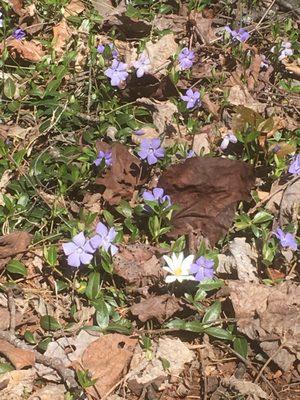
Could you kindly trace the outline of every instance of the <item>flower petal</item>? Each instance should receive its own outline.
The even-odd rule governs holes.
[[[83,232],[78,233],[80,234],[75,235],[72,239],[73,242],[79,247],[83,247],[86,241],[85,237]]]
[[[80,258],[78,253],[76,252],[73,253],[68,256],[68,257],[67,261],[69,266],[75,267],[79,267],[80,265]]]
[[[80,260],[82,264],[86,265],[90,263],[93,258],[93,255],[88,253],[83,252],[83,253],[80,254]]]
[[[68,256],[69,255],[76,251],[78,247],[75,243],[71,242],[66,243],[62,244],[62,247],[65,254],[66,255]]]
[[[101,222],[99,222],[96,227],[96,233],[102,237],[106,237],[108,233],[108,229],[105,224],[104,224]]]

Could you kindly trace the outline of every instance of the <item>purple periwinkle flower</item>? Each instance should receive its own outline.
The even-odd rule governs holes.
[[[278,59],[280,61],[281,61],[286,58],[293,55],[294,51],[292,48],[292,44],[289,42],[282,42],[281,47],[280,53]]]
[[[138,136],[141,136],[145,134],[145,131],[142,129],[137,129],[139,130],[135,130],[133,133]]]
[[[289,173],[297,175],[300,174],[300,154],[296,155],[295,155],[290,164],[289,167],[288,171]]]
[[[100,247],[104,249],[106,252],[110,251],[112,255],[112,256],[116,254],[118,250],[117,246],[114,245],[113,242],[117,234],[117,233],[114,228],[107,229],[109,228],[104,224],[100,222],[100,223],[97,224],[96,229],[96,235],[91,238],[90,241],[91,245],[95,250]]]
[[[192,149],[190,150],[189,150],[187,154],[186,159],[191,158],[196,156],[196,154],[194,150]]]
[[[155,188],[151,191],[144,191],[142,195],[143,199],[146,201],[152,201],[156,202],[160,205],[166,202],[167,202],[166,208],[168,208],[170,207],[172,203],[171,202],[170,196],[164,194],[164,189],[160,188],[156,187],[158,188]]]
[[[186,47],[187,48],[183,48],[179,54],[178,58],[180,67],[183,71],[184,70],[191,68],[193,64],[195,58],[194,51],[190,50]]]
[[[240,41],[238,42],[243,42],[247,41],[250,36],[250,35],[245,29],[241,28],[237,30],[232,30],[229,26],[225,26],[225,30],[230,34],[232,39],[235,40]]]
[[[297,243],[294,235],[290,233],[286,233],[280,228],[279,227],[275,233],[274,232],[275,235],[279,240],[282,247],[286,248],[290,248],[291,250],[296,251],[297,249]]]
[[[180,95],[181,99],[187,103],[186,105],[187,109],[191,109],[197,105],[199,105],[201,104],[200,97],[200,92],[196,90],[194,92],[192,89],[188,89],[185,95]]]
[[[111,50],[113,58],[116,59],[118,58],[119,54],[117,49],[116,49],[114,44],[113,43],[109,43],[109,46]]]
[[[127,68],[127,64],[114,59],[111,65],[108,69],[106,69],[104,73],[107,77],[111,79],[111,85],[114,86],[119,86],[122,82],[126,80],[128,76]]]
[[[94,249],[91,245],[90,240],[86,239],[83,232],[81,232],[73,237],[71,242],[65,243],[62,245],[65,255],[68,256],[67,261],[69,266],[78,268],[82,264],[86,265],[90,263],[93,257]]]
[[[102,54],[104,52],[105,48],[105,46],[101,44],[99,44],[96,49],[98,50],[96,51],[100,54]]]
[[[199,281],[200,282],[206,279],[212,279],[214,276],[214,261],[210,259],[208,259],[203,256],[201,256],[192,264],[190,268],[190,272],[195,275],[195,280]]]
[[[25,31],[24,31],[20,28],[16,29],[12,32],[14,33],[12,34],[15,39],[20,40],[24,39],[26,35]]]
[[[110,151],[105,152],[100,150],[95,161],[94,162],[95,165],[98,166],[101,164],[102,160],[106,161],[105,162],[106,167],[108,167],[112,165],[112,152]]]
[[[150,61],[148,57],[145,53],[143,53],[139,56],[138,60],[133,63],[134,68],[136,68],[136,74],[137,78],[140,78],[149,70],[150,66]]]
[[[230,142],[233,143],[237,143],[237,139],[235,135],[231,132],[226,135],[225,136],[222,141],[220,147],[221,150],[226,150]]]
[[[153,139],[143,139],[141,140],[140,149],[138,152],[139,157],[143,160],[147,160],[148,164],[152,165],[157,163],[158,159],[163,158],[165,153],[164,149],[161,146],[161,141],[158,137]]]

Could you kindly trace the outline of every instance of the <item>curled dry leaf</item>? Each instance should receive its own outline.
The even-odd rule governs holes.
[[[245,106],[253,110],[254,111],[262,113],[265,109],[266,108],[266,104],[256,101],[251,95],[246,87],[242,87],[239,85],[235,85],[230,88],[228,99],[228,100],[230,104],[238,106]]]
[[[279,367],[285,371],[291,369],[294,363],[299,362],[300,358],[300,286],[295,283],[288,281],[273,287],[261,284],[249,283],[245,283],[238,281],[229,281],[230,296],[236,316],[239,331],[245,334],[250,338],[254,340],[258,340],[262,349],[266,352]],[[279,347],[283,342],[284,345],[280,350]]]
[[[65,7],[64,13],[65,17],[73,16],[78,15],[84,11],[85,10],[85,6],[83,2],[80,0],[71,0]]]
[[[6,235],[0,237],[0,259],[5,258],[12,257],[20,253],[22,253],[26,251],[31,241],[32,237],[32,235],[27,232],[23,231],[17,231],[10,234]]]
[[[162,324],[165,320],[169,318],[178,311],[181,310],[178,299],[173,296],[167,294],[165,295],[157,296],[144,300],[139,303],[135,304],[131,306],[130,310],[133,315],[138,316],[139,320],[143,322],[155,318],[158,322]]]
[[[254,183],[253,171],[251,166],[243,162],[230,160],[223,158],[210,158],[192,157],[181,164],[173,165],[164,172],[158,182],[158,186],[163,188],[167,194],[171,197],[173,203],[178,204],[181,209],[173,215],[172,221],[173,229],[168,235],[171,237],[175,237],[192,232],[200,231],[204,236],[208,238],[212,246],[228,231],[233,219],[237,202],[241,200],[247,200],[250,194],[250,190]]]
[[[114,386],[126,373],[133,355],[134,349],[137,343],[137,339],[119,334],[108,334],[91,343],[85,351],[82,357],[82,366],[92,375],[92,379],[96,379],[95,386],[87,389],[88,393],[98,398],[99,393],[101,397],[108,393]]]
[[[114,256],[114,273],[126,281],[127,284],[139,287],[148,285],[152,286],[165,276],[163,269],[161,268],[161,264],[159,260],[155,255],[157,251],[156,248],[142,244],[134,244],[120,247],[120,251]]]
[[[64,19],[63,19],[53,27],[53,40],[52,42],[53,48],[57,53],[59,56],[63,54],[64,49],[72,36],[72,31],[68,25],[66,20]]]
[[[197,35],[201,40],[204,44],[208,44],[216,40],[218,38],[217,37],[213,28],[212,27],[213,19],[202,17],[204,16],[200,13],[195,11],[192,11],[190,15],[190,21],[195,28]]]
[[[39,62],[45,54],[42,48],[42,46],[38,41],[34,40],[28,41],[26,40],[8,39],[6,43],[7,48],[11,56],[16,59],[18,57],[26,61],[33,62]],[[4,48],[0,48],[0,52],[1,54]]]
[[[169,101],[162,102],[155,100],[151,100],[147,98],[140,98],[136,100],[136,104],[142,105],[149,109],[152,113],[153,118],[153,122],[157,129],[159,134],[177,132],[172,123],[172,120],[175,113],[178,112],[176,105]]]
[[[129,200],[133,197],[134,191],[140,187],[146,180],[146,171],[139,159],[131,154],[128,149],[128,147],[119,143],[116,143],[111,146],[105,142],[99,141],[96,144],[97,151],[112,151],[112,165],[105,171],[103,176],[96,179],[95,183],[105,187],[103,194],[103,198],[111,205],[116,205],[123,199]]]
[[[156,43],[148,42],[146,43],[145,50],[149,58],[151,67],[150,71],[154,76],[159,77],[166,74],[167,70],[166,68],[170,63],[170,58],[177,52],[178,46],[174,39],[175,39],[173,34],[167,34],[159,39]]]
[[[259,282],[257,275],[257,265],[258,255],[256,249],[252,247],[246,242],[246,238],[240,238],[238,237],[229,243],[229,247],[228,251],[229,255],[221,254],[218,256],[219,262],[217,272],[219,273],[232,275],[233,273],[237,273],[238,279],[242,281],[249,282]]]
[[[35,354],[33,351],[25,349],[21,349],[16,347],[4,340],[0,340],[0,353],[9,359],[16,369],[21,369],[25,367],[33,366],[35,363]]]

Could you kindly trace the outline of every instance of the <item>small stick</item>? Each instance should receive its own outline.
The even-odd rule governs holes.
[[[10,333],[14,335],[15,334],[16,320],[16,309],[13,292],[13,289],[8,289],[7,293],[8,301],[8,306],[10,313]]]

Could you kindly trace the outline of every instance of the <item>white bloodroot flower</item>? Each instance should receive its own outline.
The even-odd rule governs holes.
[[[172,275],[167,275],[164,282],[169,283],[177,281],[181,282],[185,280],[195,280],[194,276],[190,274],[190,268],[193,263],[194,255],[190,255],[184,259],[183,251],[177,255],[174,252],[171,257],[167,256],[162,256],[166,262],[168,266],[163,267],[164,271],[165,270]]]

